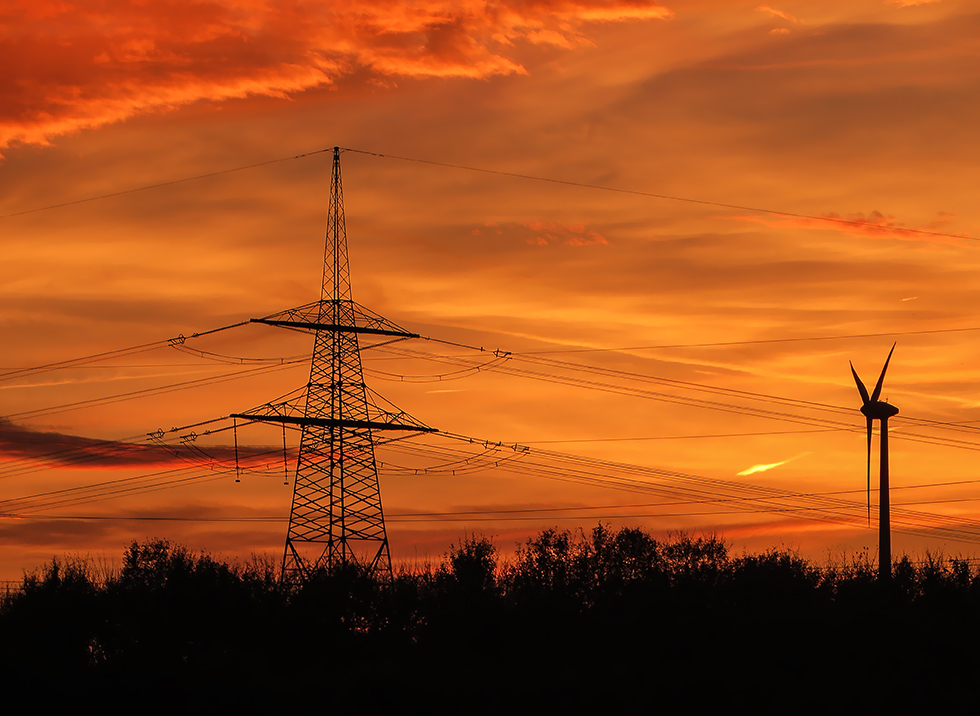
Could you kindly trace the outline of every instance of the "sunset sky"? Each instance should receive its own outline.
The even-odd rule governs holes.
[[[318,298],[331,156],[327,153],[51,209],[47,207],[340,146],[374,153],[624,190],[616,192],[347,152],[342,160],[354,299],[417,333],[488,350],[419,341],[363,353],[369,385],[420,420],[446,432],[505,443],[496,451],[440,438],[379,448],[382,488],[395,560],[437,559],[466,532],[492,535],[504,550],[544,527],[589,528],[598,522],[720,534],[738,551],[790,546],[815,559],[877,550],[876,524],[720,502],[665,497],[660,487],[671,479],[728,498],[760,487],[865,503],[865,425],[847,361],[872,384],[893,342],[898,342],[882,395],[902,410],[892,424],[892,505],[913,511],[893,520],[895,552],[980,553],[980,211],[980,16],[974,2],[853,0],[765,5],[727,1],[561,0],[482,2],[8,0],[0,10],[0,417],[0,535],[0,579],[11,580],[55,554],[74,552],[115,558],[131,539],[165,537],[225,556],[281,555],[290,498],[276,429],[241,429],[242,481],[226,470],[167,489],[64,504],[20,498],[189,467],[185,454],[116,445],[260,405],[306,383],[311,337],[260,325],[187,340],[185,347],[227,356],[296,359],[282,366],[223,364],[171,346],[43,373],[9,371],[185,336],[307,303]],[[244,371],[233,380],[53,412],[47,408]],[[594,482],[556,480],[578,463],[552,452],[644,466],[658,472],[592,466]],[[232,465],[231,431],[198,441],[208,455]],[[486,455],[454,475],[441,449]],[[850,411],[756,400],[744,392],[843,407]],[[644,484],[633,490],[602,483],[603,471]],[[556,466],[550,473],[512,467],[531,458]]]

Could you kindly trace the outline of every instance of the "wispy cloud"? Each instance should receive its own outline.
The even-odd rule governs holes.
[[[230,446],[208,446],[205,452],[198,450],[193,444],[166,446],[97,439],[51,431],[41,431],[21,426],[0,418],[0,459],[26,459],[55,468],[111,468],[185,466],[190,462],[205,464],[212,462],[234,464],[236,450]],[[240,464],[246,466],[268,461],[269,448],[239,446],[238,453]]]
[[[563,245],[567,246],[604,245],[609,244],[608,239],[596,230],[588,228],[585,224],[537,221],[519,223],[510,222],[503,224],[487,222],[483,228],[471,230],[472,236],[480,236],[484,234],[513,237],[520,237],[525,243],[534,246]]]
[[[756,11],[766,12],[775,17],[778,17],[794,23],[799,23],[801,22],[797,17],[793,15],[766,5],[761,5],[756,8]]]
[[[775,463],[759,464],[754,465],[740,472],[736,473],[737,476],[747,476],[762,472],[765,472],[789,463],[799,458],[810,454],[809,452],[805,452],[784,460]]]
[[[843,216],[834,212],[824,214],[822,218],[789,217],[783,218],[772,218],[756,215],[738,215],[726,217],[731,220],[757,223],[774,228],[785,228],[836,231],[852,236],[868,238],[878,238],[897,239],[959,245],[961,242],[956,238],[926,234],[896,221],[894,216],[888,216],[873,210],[870,214],[856,213]],[[930,227],[927,231],[934,230]]]

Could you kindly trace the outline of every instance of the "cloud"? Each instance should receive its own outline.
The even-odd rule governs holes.
[[[467,77],[478,78],[526,72],[512,54],[518,41],[570,49],[591,44],[581,31],[586,23],[636,21],[670,17],[672,11],[649,0],[499,0],[495,2],[395,1],[242,0],[165,0],[148,4],[139,0],[82,0],[72,5],[61,0],[13,0],[0,13],[0,150],[14,143],[47,144],[53,136],[123,120],[141,112],[165,110],[200,100],[218,101],[255,95],[282,97],[331,84],[356,73],[366,75],[364,82],[384,85],[387,78]]]
[[[501,224],[493,222],[484,222],[484,229],[474,229],[470,232],[472,236],[492,235],[501,236],[515,236],[521,238],[526,243],[533,246],[563,245],[570,246],[579,246],[601,244],[606,246],[610,242],[597,231],[588,228],[585,224],[577,223],[567,224],[559,222],[529,221],[520,223],[512,222]]]
[[[809,454],[809,452],[805,452],[800,454],[779,462],[764,464],[757,464],[735,474],[738,476],[748,476],[754,474],[771,470],[775,468],[789,463],[799,458]]]
[[[89,469],[186,466],[190,463],[197,463],[203,466],[216,463],[234,466],[235,450],[230,446],[207,446],[202,452],[192,444],[167,446],[96,439],[50,431],[40,431],[17,425],[0,417],[0,458],[35,461],[53,468]],[[241,466],[253,466],[268,463],[271,449],[254,446],[240,446],[238,453]],[[277,452],[281,459],[281,449]]]
[[[726,217],[732,220],[758,223],[775,228],[813,229],[838,231],[845,234],[858,237],[900,239],[959,245],[961,242],[954,238],[938,236],[920,233],[895,221],[895,217],[885,215],[877,211],[873,211],[869,214],[855,213],[844,216],[834,212],[824,214],[822,218],[801,218],[791,217],[776,219],[755,215],[741,215]],[[940,228],[932,225],[927,231]]]
[[[597,244],[609,244],[608,240],[596,231],[589,229],[583,224],[573,224],[553,223],[538,221],[532,221],[519,225],[534,232],[534,237],[525,239],[528,244],[544,246],[551,244],[560,244],[570,246],[579,246]]]
[[[794,23],[800,23],[801,21],[796,17],[783,11],[765,5],[761,5],[756,8],[756,11],[766,12],[775,17],[778,17]]]
[[[767,471],[785,464],[789,461],[788,460],[779,462],[767,464],[757,464],[735,474],[738,476],[746,476],[761,472]]]

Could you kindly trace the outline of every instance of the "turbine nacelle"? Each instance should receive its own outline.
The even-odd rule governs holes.
[[[899,408],[886,402],[878,401],[864,403],[860,410],[868,418],[874,420],[885,420],[899,413]]]

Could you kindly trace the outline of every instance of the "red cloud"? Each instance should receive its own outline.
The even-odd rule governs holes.
[[[180,445],[139,444],[89,438],[56,432],[39,431],[16,425],[0,417],[0,460],[25,459],[54,468],[91,468],[96,469],[142,467],[185,467],[190,465],[234,467],[236,450],[231,446],[207,446],[202,453],[192,443]],[[240,446],[238,450],[239,462],[243,467],[254,467],[282,459],[282,450],[275,451],[267,447]]]
[[[608,240],[596,231],[589,229],[583,224],[550,223],[539,221],[532,221],[523,223],[510,222],[500,225],[494,222],[486,222],[484,226],[488,234],[503,235],[506,229],[508,236],[518,236],[531,245],[546,246],[550,244],[561,244],[571,246],[579,246],[597,244],[609,244]],[[479,236],[484,235],[484,230],[478,229],[473,229],[470,235]],[[534,235],[528,236],[529,230]]]
[[[521,224],[537,234],[532,238],[526,239],[527,243],[534,245],[545,245],[558,243],[571,246],[579,246],[593,244],[609,244],[608,240],[596,231],[587,229],[584,224],[574,224],[548,223],[537,221]]]
[[[867,216],[862,213],[850,214],[845,217],[833,212],[826,214],[821,218],[795,218],[791,217],[775,219],[754,215],[741,215],[726,217],[732,220],[760,223],[773,228],[788,228],[830,230],[838,231],[852,236],[911,240],[958,245],[957,239],[931,235],[906,227],[896,222],[892,216],[886,216],[877,211],[873,211]],[[936,230],[946,221],[945,214],[941,212],[939,221],[933,223],[928,230]]]
[[[449,2],[445,0],[285,0],[273,3],[263,0],[77,0],[7,0],[0,8],[0,149],[16,142],[46,144],[52,136],[118,121],[140,112],[163,110],[203,99],[216,101],[251,95],[281,96],[331,84],[342,76],[366,69],[375,81],[387,77],[481,77],[526,72],[509,54],[517,40],[568,48],[588,44],[580,29],[587,22],[639,20],[670,17],[671,11],[650,0],[504,0]]]

